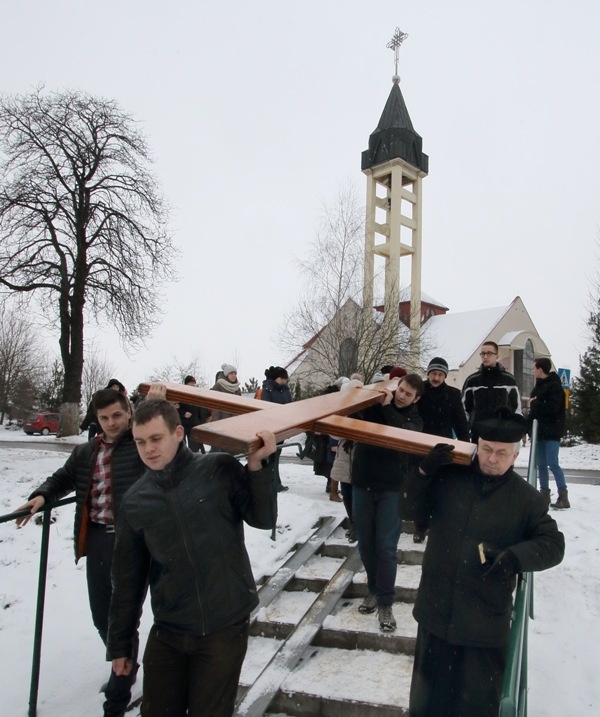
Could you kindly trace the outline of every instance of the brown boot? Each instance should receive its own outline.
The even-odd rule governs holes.
[[[567,509],[571,507],[569,502],[568,495],[568,490],[559,491],[557,501],[550,506],[556,509]]]
[[[342,502],[342,498],[338,491],[339,482],[331,479],[330,484],[330,501],[338,502]]]
[[[551,503],[551,490],[549,489],[540,489],[540,492],[545,501],[547,507],[549,507]]]

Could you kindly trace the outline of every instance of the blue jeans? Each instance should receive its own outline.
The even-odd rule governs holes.
[[[567,489],[564,473],[559,464],[558,457],[560,444],[558,440],[539,440],[537,450],[537,463],[539,483],[541,489],[549,489],[549,475],[548,468],[553,473],[558,491],[563,491]]]
[[[360,556],[366,571],[369,591],[377,596],[378,606],[391,606],[395,599],[395,582],[397,570],[397,546],[402,526],[399,511],[400,492],[396,491],[374,491],[354,485],[352,489],[354,526],[356,531]]]

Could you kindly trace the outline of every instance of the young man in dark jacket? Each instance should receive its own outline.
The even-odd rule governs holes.
[[[108,387],[93,394],[92,404],[102,431],[94,439],[76,447],[63,467],[59,469],[29,496],[29,501],[17,510],[30,509],[32,516],[47,503],[55,503],[74,490],[76,495],[74,530],[74,546],[76,563],[81,557],[86,556],[86,571],[89,600],[94,624],[106,645],[108,630],[108,615],[112,591],[111,580],[111,566],[116,535],[115,527],[124,495],[143,473],[144,467],[132,437],[130,426],[131,410],[128,397]],[[132,670],[128,676],[117,676],[112,670],[108,681],[103,688],[105,694],[104,717],[122,717],[131,697],[131,687],[137,671],[138,636],[136,623],[131,645]],[[28,523],[29,517],[17,520],[19,526]]]
[[[498,361],[499,347],[494,341],[486,341],[481,346],[480,355],[482,362],[480,368],[465,380],[462,391],[464,408],[469,420],[469,425],[471,432],[471,441],[477,444],[476,424],[480,421],[493,417],[499,408],[507,408],[510,412],[522,414],[520,394],[514,376],[503,367]]]
[[[512,469],[528,424],[523,417],[504,410],[505,414],[478,424],[477,456],[470,466],[450,465],[452,445],[439,444],[422,460],[417,472],[407,481],[402,509],[405,518],[430,519],[430,528],[418,594],[413,613],[418,623],[418,631],[409,707],[409,717],[462,717],[469,715],[496,717],[498,713],[512,610],[512,596],[517,573],[544,570],[559,564],[564,556],[564,537],[551,517],[541,494]]]
[[[352,460],[351,474],[353,502],[352,509],[359,550],[366,573],[369,593],[359,607],[359,612],[367,614],[377,611],[381,631],[390,632],[396,630],[396,622],[391,608],[395,598],[395,582],[397,570],[397,546],[402,527],[399,510],[401,490],[409,470],[409,455],[400,451],[360,443],[356,443]],[[356,416],[364,420],[404,429],[421,431],[422,423],[416,405],[423,391],[423,380],[415,374],[408,374],[400,379],[397,389],[393,394],[389,391],[385,403],[369,407]]]
[[[538,419],[537,466],[540,491],[549,505],[551,497],[548,468],[553,473],[558,491],[558,500],[551,506],[558,509],[570,508],[567,485],[563,471],[559,464],[558,458],[561,439],[565,431],[565,393],[560,380],[556,372],[552,371],[552,365],[549,358],[544,357],[534,360],[534,375],[536,382],[531,395],[529,417],[530,422]]]
[[[132,667],[132,641],[148,583],[151,594],[154,620],[145,651],[142,713],[146,717],[204,717],[227,717],[233,713],[239,676],[247,645],[250,613],[259,602],[243,535],[243,521],[256,528],[271,529],[276,523],[276,502],[271,483],[272,475],[266,459],[276,450],[275,438],[271,432],[258,432],[264,444],[249,456],[246,469],[229,453],[194,454],[182,444],[184,432],[175,408],[164,399],[144,401],[133,416],[133,434],[141,456],[148,469],[122,502],[113,567],[114,594],[111,602],[108,649],[116,674],[128,674]]]

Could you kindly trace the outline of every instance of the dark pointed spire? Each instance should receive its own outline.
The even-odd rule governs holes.
[[[427,174],[428,170],[428,156],[422,152],[422,138],[415,132],[399,86],[399,78],[396,74],[393,79],[393,86],[376,129],[369,137],[369,148],[362,153],[361,169],[364,170],[389,161],[395,158],[401,158],[411,165]]]

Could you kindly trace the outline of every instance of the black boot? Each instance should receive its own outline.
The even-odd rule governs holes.
[[[540,492],[545,501],[547,507],[549,507],[551,503],[551,490],[549,489],[540,489]]]
[[[569,502],[568,495],[568,490],[562,490],[558,492],[558,500],[550,506],[556,509],[567,509],[571,507]]]

